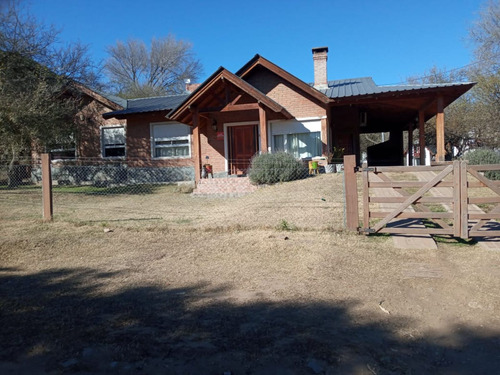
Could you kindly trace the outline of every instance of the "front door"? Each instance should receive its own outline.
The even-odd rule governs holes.
[[[229,151],[229,159],[228,161],[230,174],[246,174],[249,167],[251,159],[258,151],[258,129],[257,125],[243,125],[239,126],[228,126]]]

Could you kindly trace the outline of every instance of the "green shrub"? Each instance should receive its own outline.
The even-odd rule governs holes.
[[[484,149],[477,149],[469,152],[465,155],[465,159],[467,160],[470,165],[499,164],[500,164],[500,153],[499,153],[491,149],[482,148]],[[500,171],[486,171],[484,174],[488,179],[495,180],[500,180]]]
[[[275,154],[266,153],[259,155],[257,155],[252,159],[249,173],[249,177],[252,183],[257,184],[274,184],[274,183],[290,181],[305,178],[307,175],[307,169],[301,162],[296,160],[292,155],[284,152],[274,153]]]

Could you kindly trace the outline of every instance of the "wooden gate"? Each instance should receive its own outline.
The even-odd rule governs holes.
[[[457,237],[466,238],[479,236],[484,237],[500,237],[500,181],[489,178],[493,172],[500,174],[500,165],[469,166],[465,161],[455,161],[451,163],[434,166],[392,167],[368,167],[365,163],[361,170],[362,176],[363,226],[358,230],[364,233],[425,234],[451,235]],[[346,181],[350,178],[348,169],[346,173]],[[347,208],[348,213],[354,211]]]

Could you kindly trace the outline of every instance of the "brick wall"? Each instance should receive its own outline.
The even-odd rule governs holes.
[[[88,100],[84,105],[81,111],[77,113],[75,120],[77,124],[78,134],[77,156],[83,158],[101,158],[100,126],[110,125],[125,124],[125,120],[118,120],[114,118],[105,120],[102,116],[104,113],[112,111],[112,109],[105,106],[95,100]]]
[[[268,96],[288,110],[295,118],[314,117],[319,117],[326,116],[326,109],[314,99],[307,94],[268,70],[264,68],[260,68],[245,78],[248,82]]]
[[[166,117],[167,112],[159,112],[139,114],[130,115],[127,119],[126,134],[126,147],[127,163],[131,166],[144,166],[167,167],[190,167],[194,165],[193,158],[171,159],[153,159],[151,153],[151,143],[150,124],[155,123],[166,122]]]

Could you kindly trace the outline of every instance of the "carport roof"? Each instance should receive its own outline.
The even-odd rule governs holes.
[[[345,99],[363,96],[391,93],[403,93],[418,92],[422,90],[456,88],[462,87],[464,93],[475,84],[474,83],[468,82],[429,84],[407,85],[384,85],[382,86],[376,85],[371,77],[361,77],[359,78],[333,80],[328,82],[328,88],[318,90],[331,99]]]

